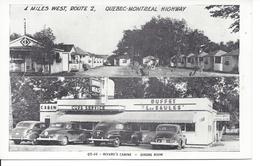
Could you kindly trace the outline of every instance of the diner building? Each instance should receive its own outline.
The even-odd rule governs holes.
[[[145,133],[150,132],[154,132],[158,124],[179,124],[184,134],[187,138],[187,144],[200,145],[209,145],[216,141],[218,134],[216,122],[221,120],[218,116],[217,111],[213,109],[213,104],[208,98],[157,98],[143,99],[145,98],[137,99],[115,99],[113,96],[113,90],[109,89],[110,92],[107,92],[106,88],[101,88],[101,99],[63,99],[59,100],[54,104],[40,104],[40,120],[48,123],[73,121],[83,123],[86,130],[93,130],[96,124],[103,121],[117,121],[131,124],[135,130]],[[110,80],[104,80],[105,84],[114,85]]]

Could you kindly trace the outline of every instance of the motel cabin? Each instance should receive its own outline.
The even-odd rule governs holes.
[[[234,50],[223,55],[222,54],[223,64],[223,72],[236,73],[240,72],[239,71],[239,49],[235,49],[237,50]]]
[[[107,56],[105,55],[98,55],[90,53],[87,53],[83,56],[82,61],[84,66],[85,64],[88,69],[91,68],[100,67],[98,66],[103,66],[103,65],[106,60]]]
[[[121,55],[114,58],[114,65],[121,66],[130,66],[131,62],[131,57],[130,59],[129,55],[125,54],[126,55]]]
[[[83,69],[83,67],[81,59],[84,56],[79,52],[77,52],[77,50],[75,46],[73,45],[75,44],[66,44],[60,43],[62,44],[58,44],[54,47],[57,49],[59,49],[63,50],[62,54],[67,56],[68,58],[68,70],[67,70],[68,72],[75,71],[82,71]]]
[[[178,59],[177,62],[177,67],[181,67],[182,68],[186,66],[186,55],[182,54],[181,54]]]
[[[43,44],[34,39],[33,38],[26,35],[24,35],[10,42],[9,46],[10,50],[10,72],[16,72],[37,73],[35,72],[44,73],[55,73],[65,71],[67,71],[67,67],[66,63],[68,63],[67,58],[67,56],[63,54],[63,50],[55,48],[51,51],[50,55],[47,55],[47,53],[44,48]]]
[[[185,58],[187,58],[186,65],[185,67],[188,68],[194,68],[196,65],[196,55],[193,53],[189,53],[191,54],[187,54],[189,55]]]
[[[207,54],[206,52],[202,51],[203,52],[199,53],[197,58],[198,66],[201,70],[204,70],[204,56],[208,55]]]
[[[211,52],[204,56],[204,70],[215,71],[222,71],[223,69],[223,64],[222,55],[226,54],[226,52],[221,50],[218,50]]]

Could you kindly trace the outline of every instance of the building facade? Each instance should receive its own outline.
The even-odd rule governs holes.
[[[61,49],[54,48],[48,53],[42,44],[34,39],[28,36],[24,35],[24,36],[10,42],[10,72],[16,72],[37,73],[57,73],[65,71],[68,71],[68,55]]]

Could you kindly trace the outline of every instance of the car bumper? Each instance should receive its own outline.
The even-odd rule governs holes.
[[[177,146],[180,145],[176,142],[171,143],[161,142],[150,142],[151,145],[155,145],[166,146]]]
[[[52,142],[59,142],[60,140],[56,138],[52,138],[48,137],[46,138],[37,138],[37,141],[41,141]]]
[[[10,140],[17,141],[34,141],[28,136],[24,136],[20,137],[11,137]]]
[[[104,142],[108,142],[112,141],[112,139],[100,138],[90,138],[89,141],[93,141]]]

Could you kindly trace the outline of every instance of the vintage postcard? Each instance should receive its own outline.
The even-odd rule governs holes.
[[[79,3],[8,3],[8,11],[9,41],[5,41],[8,56],[6,55],[8,69],[6,69],[8,83],[5,89],[7,93],[6,107],[1,113],[4,135],[1,139],[1,158],[8,159],[233,159],[250,158],[251,140],[250,119],[251,119],[250,90],[251,42],[250,23],[251,2],[243,0],[207,1],[162,1],[122,3],[118,2],[94,3],[83,2]]]

